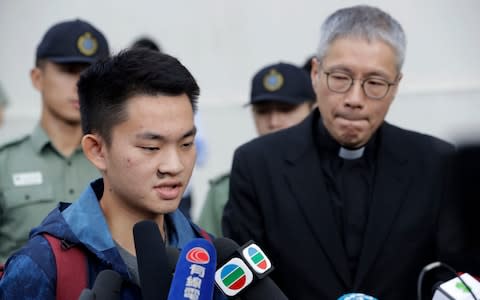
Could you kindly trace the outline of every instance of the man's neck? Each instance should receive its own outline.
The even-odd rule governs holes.
[[[45,131],[51,142],[54,146],[60,153],[66,157],[68,157],[77,149],[80,144],[82,136],[82,130],[80,122],[76,123],[69,123],[60,120],[42,116],[40,123],[42,127]]]
[[[119,204],[120,200],[114,200],[108,197],[104,197],[106,192],[107,194],[109,189],[105,188],[104,195],[101,200],[100,204],[106,219],[113,240],[119,244],[123,248],[130,253],[134,255],[136,254],[133,233],[133,228],[135,224],[141,221],[149,219],[154,221],[158,225],[161,236],[165,240],[166,234],[164,224],[164,215],[159,215],[154,218],[153,217],[149,217],[134,211],[134,208]]]

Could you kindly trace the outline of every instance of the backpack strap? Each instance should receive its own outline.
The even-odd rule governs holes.
[[[63,300],[78,299],[83,289],[88,288],[87,259],[82,250],[74,245],[69,244],[65,241],[46,233],[42,233],[49,243],[52,249],[55,258],[57,275],[56,288],[56,300]]]
[[[198,231],[201,237],[202,237],[210,242],[213,242],[213,240],[209,233],[205,230],[202,228],[198,227]]]

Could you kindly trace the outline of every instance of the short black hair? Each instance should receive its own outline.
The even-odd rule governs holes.
[[[164,52],[160,49],[162,48],[152,39],[147,37],[142,37],[133,42],[131,48],[145,48],[156,51],[160,52]]]
[[[312,67],[312,59],[316,57],[317,56],[313,55],[307,58],[302,66],[303,69],[310,75]]]
[[[186,94],[191,102],[193,112],[196,112],[199,87],[190,72],[175,58],[169,55],[143,48],[124,50],[114,57],[102,59],[93,64],[81,74],[78,84],[78,90],[80,105],[82,129],[84,134],[97,133],[109,144],[111,143],[111,131],[114,126],[128,119],[125,108],[127,100],[138,95],[162,95],[175,96]]]

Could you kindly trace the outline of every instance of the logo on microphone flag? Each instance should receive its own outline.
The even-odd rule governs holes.
[[[371,296],[359,293],[348,293],[350,294],[346,294],[337,299],[338,300],[378,300],[378,299]]]
[[[252,269],[258,274],[262,274],[268,271],[272,268],[271,262],[262,250],[257,245],[252,243],[246,247],[242,250],[242,254],[245,259]]]
[[[206,250],[201,247],[194,247],[187,252],[186,256],[186,260],[192,263],[203,264],[208,264],[210,260],[210,258],[209,254]]]
[[[224,294],[231,297],[237,294],[247,286],[253,281],[253,274],[247,266],[241,259],[237,258],[233,258],[216,271],[215,276],[215,281],[218,287],[222,290]]]

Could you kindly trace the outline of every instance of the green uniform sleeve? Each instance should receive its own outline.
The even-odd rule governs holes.
[[[199,218],[198,224],[207,231],[211,233],[217,237],[223,236],[221,226],[221,221],[223,213],[223,209],[228,199],[229,187],[229,176],[222,176],[222,178],[213,182],[207,194],[207,198],[206,199]]]

